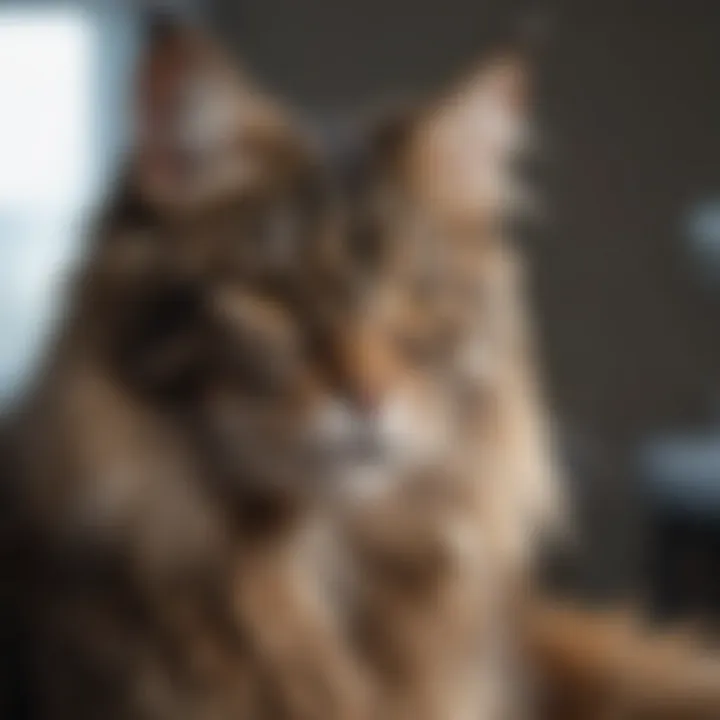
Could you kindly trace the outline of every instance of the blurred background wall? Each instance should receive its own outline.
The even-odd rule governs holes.
[[[577,480],[589,562],[581,569],[581,582],[594,593],[609,594],[638,582],[644,535],[637,464],[639,449],[658,436],[702,437],[714,446],[720,411],[720,345],[718,297],[710,260],[717,257],[720,191],[720,2],[547,0],[550,40],[538,68],[538,123],[545,140],[545,158],[536,183],[548,209],[548,222],[525,237],[532,265],[532,293],[549,389]],[[192,4],[265,84],[309,113],[349,113],[378,99],[430,94],[468,66],[524,9],[520,3],[498,0],[199,0]],[[136,4],[89,0],[81,5],[92,19],[94,37],[92,118],[93,198],[124,136],[122,100],[140,23]],[[28,336],[29,312],[18,298],[2,307],[3,352],[10,358],[22,343],[7,338]],[[2,219],[10,214],[0,206],[3,248],[25,243]],[[3,267],[13,275],[12,250],[3,249]],[[707,256],[693,253],[698,246],[712,250]],[[66,3],[42,3],[42,7],[72,7]]]

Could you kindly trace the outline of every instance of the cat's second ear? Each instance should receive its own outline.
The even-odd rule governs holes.
[[[528,136],[529,73],[523,57],[511,54],[496,57],[487,62],[428,111],[416,124],[410,149],[411,177],[426,201],[442,212],[472,216],[487,215],[508,210],[517,201],[511,175],[513,157],[523,150]]]
[[[267,173],[272,146],[286,140],[287,131],[283,114],[245,78],[207,37],[197,29],[166,20],[151,32],[138,69],[136,91],[134,157],[135,181],[142,195],[152,204],[170,207],[186,207],[214,200],[225,194],[240,192]]]

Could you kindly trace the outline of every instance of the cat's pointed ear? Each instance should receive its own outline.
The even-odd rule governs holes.
[[[241,191],[246,186],[258,180],[267,169],[267,155],[273,142],[279,142],[287,133],[284,116],[274,104],[253,86],[199,29],[166,19],[154,24],[138,67],[136,90],[134,153],[135,180],[142,195],[153,204],[185,207],[213,199],[226,193]]]
[[[492,58],[425,113],[416,124],[410,149],[411,175],[417,188],[434,207],[444,212],[472,215],[491,214],[508,210],[517,200],[511,176],[512,158],[525,147],[528,137],[529,71],[522,56],[510,53]]]

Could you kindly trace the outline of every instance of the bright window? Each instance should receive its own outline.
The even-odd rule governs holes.
[[[90,16],[78,10],[17,9],[4,7],[0,12],[0,397],[16,388],[30,366],[53,313],[58,281],[70,260],[79,237],[78,226],[91,200],[97,181],[95,97],[97,62],[94,24]]]
[[[36,12],[0,11],[0,193],[0,208],[16,211],[29,206],[65,210],[86,200],[91,178],[93,63],[93,38],[87,17],[79,12]]]

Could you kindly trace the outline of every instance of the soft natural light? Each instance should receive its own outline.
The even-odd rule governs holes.
[[[2,8],[0,15],[0,399],[14,394],[31,370],[57,310],[59,283],[69,266],[80,237],[78,226],[97,188],[97,86],[96,25],[89,15],[79,10],[49,10],[39,6],[31,9]]]
[[[0,11],[0,203],[0,209],[17,210],[21,207],[65,208],[82,204],[87,198],[92,182],[92,97],[93,42],[92,27],[85,15],[78,11],[5,11]]]

